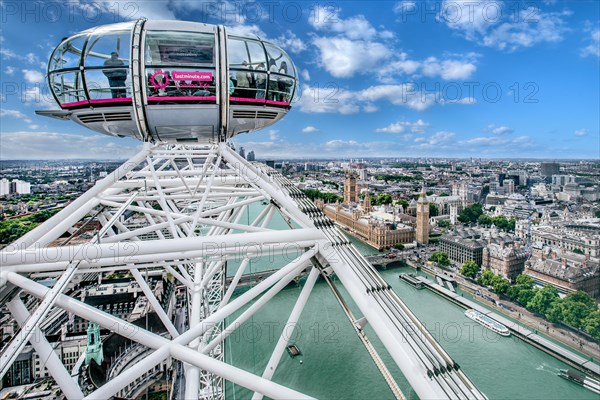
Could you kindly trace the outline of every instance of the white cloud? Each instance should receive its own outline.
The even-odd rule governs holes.
[[[51,132],[42,132],[22,131],[16,132],[0,133],[0,139],[2,146],[2,157],[8,156],[12,159],[60,159],[83,158],[106,159],[124,159],[128,158],[137,152],[141,146],[139,142],[127,139],[120,140],[118,145],[113,138],[103,135],[86,136],[82,135]]]
[[[299,38],[291,30],[287,30],[286,33],[281,35],[277,39],[273,40],[284,49],[288,52],[297,53],[304,51],[307,47],[305,43]]]
[[[302,132],[307,133],[311,133],[319,131],[319,129],[313,126],[308,126],[304,128],[303,127]]]
[[[10,66],[6,66],[4,71],[5,73],[5,74],[9,75],[13,75],[15,71],[15,68]]]
[[[44,78],[44,76],[41,72],[34,70],[24,69],[22,70],[24,78],[28,83],[30,83],[35,84],[43,82]]]
[[[391,133],[402,133],[408,130],[414,133],[424,133],[429,124],[420,119],[414,122],[409,122],[403,121],[391,124],[386,127],[376,129],[376,132]]]
[[[504,136],[488,136],[486,137],[479,137],[458,141],[456,145],[462,146],[471,153],[475,153],[479,150],[485,149],[486,151],[501,154],[513,154],[516,150],[537,148],[537,146],[530,136],[520,136],[516,137]]]
[[[16,57],[16,53],[13,51],[3,46],[3,47],[0,48],[0,55],[1,55],[3,59],[11,59]]]
[[[476,66],[470,62],[464,62],[456,60],[446,60],[440,61],[434,57],[429,57],[424,62],[422,68],[423,73],[425,76],[432,77],[439,76],[446,80],[451,80],[468,79],[476,70]]]
[[[301,77],[306,81],[310,81],[310,74],[308,70],[306,69],[302,69],[300,72]]]
[[[441,104],[453,103],[466,104],[473,104],[474,100],[468,98],[450,101],[444,100],[439,93],[425,90],[419,90],[418,86],[412,83],[405,83],[394,85],[376,85],[362,90],[352,91],[334,86],[312,87],[306,84],[301,86],[301,94],[296,102],[301,112],[312,113],[328,113],[351,114],[361,112],[373,112],[378,110],[373,102],[386,101],[394,105],[400,106],[419,111],[423,111],[437,102]]]
[[[580,129],[578,130],[577,130],[573,133],[577,136],[584,136],[589,134],[589,130],[585,129]]]
[[[266,39],[266,34],[256,25],[253,24],[251,25],[238,24],[233,26],[228,27],[228,32],[231,33],[242,36],[250,36],[255,35]]]
[[[367,104],[363,106],[363,111],[369,113],[377,112],[379,109],[378,107],[373,104]]]
[[[557,42],[563,39],[563,34],[569,30],[563,18],[572,14],[568,11],[556,12],[545,12],[535,6],[531,5],[516,12],[512,7],[499,0],[482,0],[474,2],[470,0],[443,0],[438,18],[446,23],[450,28],[462,33],[467,40],[473,41],[485,46],[510,51],[528,47],[545,42]]]
[[[314,8],[309,18],[309,22],[317,31],[326,31],[341,34],[351,39],[369,39],[373,38],[377,35],[377,31],[366,19],[363,15],[359,15],[346,19],[342,19],[339,15],[339,8],[318,6]]]
[[[422,61],[414,60],[409,59],[408,54],[404,52],[400,52],[395,55],[393,60],[384,65],[380,65],[375,72],[377,72],[381,81],[386,82],[393,81],[393,78],[398,75],[416,75],[420,74],[432,78],[439,77],[445,80],[462,80],[470,78],[477,69],[476,60],[480,55],[475,53],[459,54],[454,54],[446,55],[444,59],[439,59],[436,57],[429,57]]]
[[[38,56],[33,53],[29,52],[31,53],[26,54],[25,58],[28,63],[33,65],[34,64],[39,64],[40,62]]]
[[[20,119],[27,123],[31,123],[32,121],[31,119],[21,112],[17,110],[4,109],[0,109],[0,117],[10,117]]]
[[[389,58],[392,53],[389,48],[380,43],[376,42],[360,40],[352,40],[347,38],[337,37],[328,38],[324,37],[318,37],[313,40],[313,44],[318,48],[320,55],[320,65],[326,69],[334,77],[346,78],[351,77],[356,73],[363,73],[372,70],[381,65],[381,62]]]
[[[393,11],[396,13],[403,14],[405,13],[410,14],[414,14],[414,13],[417,9],[417,2],[412,0],[404,0],[402,1],[401,1],[395,5]]]
[[[320,135],[307,135],[302,148],[304,156],[317,158],[366,157],[431,156],[431,155],[463,157],[477,155],[495,157],[502,157],[508,154],[515,156],[530,156],[541,148],[530,136],[491,136],[462,139],[454,132],[441,130],[429,135],[410,133],[395,135],[392,140],[370,141],[353,136],[355,132],[350,132],[344,137],[340,137],[329,140],[319,141]],[[241,135],[235,140],[242,143],[246,149],[255,149],[258,157],[272,157],[277,158],[297,156],[298,152],[297,143],[287,141],[285,137],[275,141],[256,141],[257,135]],[[389,136],[377,136],[384,139]]]
[[[600,57],[600,28],[590,32],[590,41],[591,43],[587,46],[581,49],[581,55],[584,57],[589,56],[593,56]]]
[[[415,142],[419,143],[418,147],[422,149],[430,149],[434,148],[439,149],[445,148],[455,137],[455,133],[447,131],[439,131],[432,135],[428,138],[420,138],[415,139]],[[422,139],[418,141],[417,139]]]
[[[514,129],[506,126],[497,126],[493,124],[489,124],[484,130],[485,132],[489,132],[496,135],[501,135],[514,132]]]
[[[140,1],[132,2],[129,0],[94,0],[90,1],[76,0],[70,0],[70,7],[76,7],[83,12],[91,19],[103,14],[115,14],[125,19],[134,20],[144,17],[151,19],[175,19],[175,15],[170,7],[170,2],[164,1]]]
[[[280,131],[273,129],[272,129],[267,132],[269,136],[269,140],[274,141],[278,139],[278,132]]]
[[[323,34],[314,36],[312,42],[319,52],[318,65],[328,71],[332,76],[340,78],[348,78],[358,74],[368,74],[376,76],[381,83],[394,83],[399,75],[410,75],[421,74],[428,77],[440,77],[445,80],[454,80],[470,78],[477,68],[475,62],[478,55],[474,53],[465,54],[457,54],[439,59],[435,57],[430,57],[422,61],[410,59],[407,53],[395,48],[393,40],[396,35],[382,26],[377,30],[361,15],[342,19],[339,14],[339,9],[332,7],[316,7],[309,20],[310,25]]]

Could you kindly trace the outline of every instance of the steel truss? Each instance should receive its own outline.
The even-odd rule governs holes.
[[[42,358],[67,399],[104,399],[119,394],[162,364],[183,363],[185,372],[184,398],[224,399],[224,379],[255,392],[254,400],[262,397],[303,399],[311,397],[271,380],[288,343],[289,331],[279,339],[261,377],[223,362],[224,340],[292,281],[303,274],[309,274],[288,320],[290,327],[297,322],[319,276],[323,276],[332,287],[337,298],[344,303],[329,277],[335,274],[363,315],[352,323],[398,399],[403,397],[393,379],[368,342],[362,328],[368,322],[420,398],[485,398],[373,268],[326,217],[290,182],[272,169],[244,160],[225,143],[203,145],[145,144],[141,151],[51,219],[1,251],[0,294],[21,329],[0,355],[0,366],[3,377],[29,341]],[[90,393],[83,391],[55,354],[39,328],[40,323],[56,308],[97,324],[146,348],[146,353],[116,374],[104,385]],[[168,333],[162,335],[140,327],[83,302],[73,294],[76,284],[116,271],[128,271],[138,284]],[[185,290],[188,323],[178,328],[170,311],[161,304],[148,283],[148,278],[166,273]],[[291,248],[298,251],[299,256],[235,298],[233,294],[251,258],[289,252]],[[275,214],[280,214],[290,226],[289,230],[274,230],[268,226]],[[226,285],[226,264],[232,260],[242,261],[230,284]],[[248,208],[259,204],[262,210],[253,221],[243,221]],[[40,300],[28,310],[20,299],[23,292]],[[43,286],[37,280],[50,277],[56,278],[52,287]],[[95,225],[93,235],[84,240],[84,227]],[[242,313],[226,326],[224,321],[242,308]]]

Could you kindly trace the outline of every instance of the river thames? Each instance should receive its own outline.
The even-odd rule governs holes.
[[[301,284],[288,286],[226,340],[225,351],[226,362],[261,376],[281,332],[285,327],[291,342],[297,345],[303,355],[292,358],[285,353],[272,380],[317,398],[326,399],[392,399],[392,393],[365,349],[327,284],[319,279],[295,329],[284,326],[301,289]],[[468,319],[461,308],[426,289],[418,290],[399,279],[399,273],[412,270],[406,266],[379,271],[382,276],[477,386],[491,399],[599,399],[596,394],[557,376],[558,370],[569,368],[566,364],[514,337],[502,337]],[[367,324],[365,331],[376,348],[407,398],[418,399],[371,329]],[[286,261],[275,259],[251,263],[248,273],[280,267]],[[246,389],[227,383],[226,399],[245,399],[252,396]],[[357,319],[362,316],[341,285],[337,285]],[[373,254],[377,251],[351,238],[363,255]],[[236,267],[233,262],[228,267],[228,275],[234,275]],[[229,318],[230,322],[244,309]]]

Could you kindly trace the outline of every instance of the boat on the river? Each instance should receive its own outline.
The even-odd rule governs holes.
[[[561,377],[571,381],[584,387],[600,395],[600,382],[581,373],[577,371],[570,369],[565,370],[561,369],[558,375]]]
[[[505,336],[510,336],[510,332],[508,328],[504,325],[496,321],[484,314],[476,310],[472,309],[465,310],[465,315],[469,318],[477,322],[487,328],[495,332],[500,335]]]

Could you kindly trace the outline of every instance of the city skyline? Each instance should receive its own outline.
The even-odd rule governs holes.
[[[598,108],[600,37],[598,3],[550,1],[528,2],[494,1],[377,2],[374,7],[365,7],[366,2],[251,2],[225,2],[217,8],[214,2],[171,1],[144,2],[94,1],[62,3],[6,1],[2,3],[2,97],[0,139],[2,159],[124,159],[137,152],[140,142],[100,135],[73,124],[37,116],[34,110],[54,107],[45,79],[46,60],[61,38],[98,25],[146,17],[175,19],[224,24],[234,30],[256,33],[283,46],[295,62],[300,78],[300,92],[289,115],[271,129],[234,138],[236,145],[256,152],[258,158],[332,159],[375,158],[592,159],[598,158],[600,135]]]

